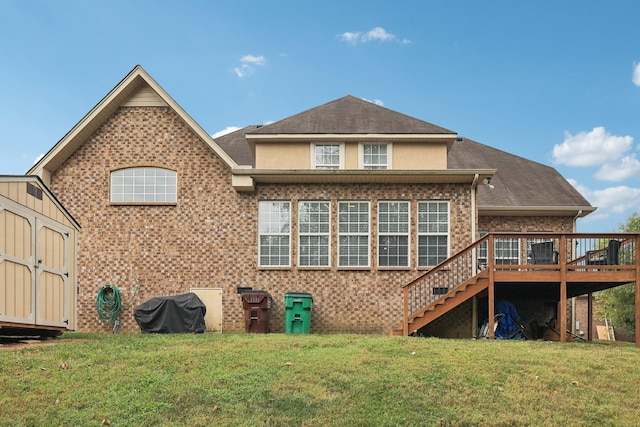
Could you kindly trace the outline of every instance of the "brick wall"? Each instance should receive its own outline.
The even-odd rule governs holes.
[[[280,199],[291,200],[295,210],[298,200],[331,200],[334,231],[338,200],[369,200],[371,204],[372,244],[372,265],[376,256],[376,212],[378,200],[411,200],[411,223],[415,231],[415,207],[418,200],[443,199],[451,201],[452,254],[471,243],[469,185],[260,185],[255,193],[238,193],[230,186],[231,178],[229,167],[211,151],[169,107],[121,107],[51,176],[51,189],[83,227],[79,235],[78,266],[78,329],[84,331],[110,331],[111,327],[99,324],[94,300],[101,287],[109,283],[119,287],[124,302],[129,302],[137,277],[143,282],[133,304],[137,305],[153,297],[188,292],[191,287],[221,287],[223,291],[223,328],[225,332],[244,331],[242,303],[235,289],[239,286],[269,291],[275,300],[271,313],[273,332],[284,331],[283,297],[286,292],[309,292],[313,295],[312,332],[352,332],[385,333],[402,321],[400,286],[421,274],[415,268],[415,232],[412,237],[412,269],[378,271],[374,268],[362,271],[340,270],[334,267],[324,270],[296,269],[296,220],[292,221],[292,268],[283,270],[257,269],[257,200]],[[116,206],[109,203],[109,180],[111,170],[133,166],[156,166],[176,170],[178,178],[178,203],[173,206]],[[138,331],[131,307],[122,312],[122,330]],[[332,233],[332,261],[336,263],[336,233]]]
[[[573,227],[573,217],[561,216],[550,216],[546,217],[542,216],[480,216],[478,220],[479,225],[477,230],[485,232],[547,232],[570,233],[574,232]]]

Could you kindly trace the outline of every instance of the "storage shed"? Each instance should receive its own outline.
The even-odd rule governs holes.
[[[74,330],[76,326],[77,234],[80,229],[79,225],[37,176],[0,176],[0,335],[56,336],[67,330]]]

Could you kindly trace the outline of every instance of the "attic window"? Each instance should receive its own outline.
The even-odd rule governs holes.
[[[111,172],[111,203],[118,203],[147,204],[153,204],[157,203],[164,204],[168,203],[173,204],[177,202],[177,175],[175,171],[154,167],[138,167],[122,169]]]
[[[343,151],[344,153],[344,144],[313,144],[312,154],[313,152],[312,163],[315,169],[342,169],[344,166]]]
[[[391,149],[391,144],[360,144],[359,148],[361,152],[360,158],[361,158],[362,169],[390,169]]]

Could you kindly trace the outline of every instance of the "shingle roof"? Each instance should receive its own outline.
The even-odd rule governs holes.
[[[590,207],[589,202],[561,175],[554,168],[505,152],[465,138],[458,138],[448,153],[448,168],[456,169],[493,168],[498,170],[491,182],[493,189],[484,185],[478,187],[478,202],[480,207],[551,207]]]
[[[588,201],[561,175],[553,168],[465,138],[457,138],[448,152],[448,169],[476,170],[483,169],[498,169],[491,183],[494,189],[482,184],[478,189],[478,203],[480,208],[491,208],[562,207],[579,209],[592,207]],[[449,134],[456,135],[451,131],[351,96],[346,96],[266,126],[248,126],[214,140],[238,165],[250,165],[255,168],[255,157],[246,135],[311,134]]]
[[[215,139],[215,142],[239,165],[250,165],[255,168],[255,156],[246,138],[246,134],[253,130],[259,128],[259,126],[251,125],[222,136]]]
[[[260,135],[277,134],[448,134],[455,135],[455,132],[386,108],[353,96],[346,96],[254,130],[250,134]]]

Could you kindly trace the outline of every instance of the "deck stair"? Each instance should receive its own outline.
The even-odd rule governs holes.
[[[558,298],[558,316],[561,322],[566,325],[566,302],[568,298],[591,293],[627,283],[636,283],[636,289],[640,294],[640,250],[640,234],[624,233],[590,234],[568,233],[490,233],[403,286],[403,318],[401,323],[391,331],[391,335],[410,335],[472,298],[482,293],[488,297],[489,313],[494,309],[496,285],[504,292],[508,289],[521,295],[528,295],[536,297]],[[640,298],[636,297],[636,314],[640,318]],[[640,348],[640,339],[636,342]]]
[[[457,287],[454,288],[427,306],[419,310],[410,317],[408,327],[410,333],[414,333],[419,329],[455,308],[472,297],[487,289],[488,285],[488,275],[485,271],[481,273]],[[403,326],[401,325],[392,330],[392,335],[403,335]]]

